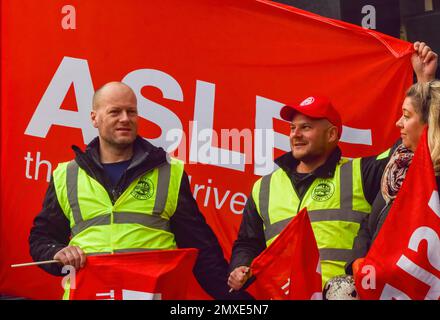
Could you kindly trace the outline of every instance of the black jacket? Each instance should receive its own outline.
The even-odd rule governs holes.
[[[230,267],[230,271],[241,265],[249,266],[254,258],[260,254],[266,247],[263,225],[263,222],[256,209],[255,203],[251,193],[245,206],[239,232],[238,237],[233,246]],[[339,148],[336,148],[324,164],[311,173],[307,174],[300,174],[296,173],[296,167],[300,162],[293,157],[290,151],[274,161],[276,164],[287,173],[291,180],[293,186],[301,199],[316,178],[326,178],[333,177],[337,164],[341,157],[341,152]],[[362,183],[365,196],[368,202],[372,204],[380,187],[380,180],[384,169],[388,161],[389,157],[379,160],[374,157],[361,158]],[[294,211],[298,208],[292,208]]]
[[[347,274],[352,274],[352,264],[357,258],[364,257],[370,248],[372,242],[376,237],[391,207],[392,201],[387,205],[380,191],[380,185],[373,202],[371,212],[361,223],[358,233],[354,240],[351,259],[345,264],[345,270]],[[386,159],[388,164],[389,159],[396,149],[403,141],[399,138],[394,145],[390,148],[389,155]],[[381,175],[380,180],[383,179]]]
[[[214,233],[199,210],[191,192],[187,174],[183,173],[176,210],[170,221],[170,227],[175,236],[178,248],[196,248],[200,251],[193,271],[198,281],[208,294],[217,299],[245,299],[249,297],[244,293],[236,292],[230,293],[227,285],[228,269],[222,250]],[[99,157],[99,141],[97,137],[89,144],[84,153],[77,147],[73,147],[76,155],[75,159],[80,167],[101,184],[105,187],[113,203],[134,180],[148,171],[160,165],[166,161],[167,153],[161,148],[156,147],[138,136],[134,143],[134,153],[131,163],[114,188],[105,173]],[[51,260],[57,251],[67,246],[70,240],[71,232],[68,220],[63,213],[56,196],[53,181],[51,181],[47,190],[41,211],[35,219],[29,236],[30,252],[34,261]],[[45,270],[54,275],[61,276],[61,266],[54,264],[40,266]]]

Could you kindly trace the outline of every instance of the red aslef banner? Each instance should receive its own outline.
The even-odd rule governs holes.
[[[70,300],[180,300],[188,298],[188,289],[189,281],[193,276],[192,271],[197,255],[197,249],[180,249],[176,250],[168,250],[121,254],[92,256],[88,257],[86,266],[73,277],[69,277]]]
[[[391,299],[440,300],[440,294],[440,205],[439,196],[425,131],[417,149],[401,189],[380,231],[364,261],[356,278],[356,286],[361,299],[378,299],[387,300]]]
[[[255,281],[246,289],[255,298],[261,300],[322,300],[322,281],[319,252],[306,208],[303,208],[291,221],[270,246],[263,251],[252,263],[251,267],[252,275],[255,276]]]
[[[377,154],[389,147],[399,135],[393,124],[398,117],[405,89],[412,83],[412,73],[410,64],[411,44],[375,32],[268,1],[244,0],[170,0],[152,1],[134,0],[96,1],[25,0],[21,1],[1,1],[1,137],[0,292],[25,297],[55,299],[62,295],[60,280],[45,273],[36,267],[11,269],[10,264],[31,261],[27,240],[33,219],[40,209],[50,175],[57,163],[73,158],[72,144],[82,147],[97,134],[88,118],[93,92],[107,81],[122,80],[133,88],[138,98],[140,134],[186,162],[194,194],[204,215],[218,237],[227,259],[237,234],[245,202],[255,180],[273,169],[273,159],[289,149],[289,125],[280,119],[279,110],[287,101],[299,101],[310,94],[329,95],[342,116],[343,124],[341,147],[345,156],[350,157]]]

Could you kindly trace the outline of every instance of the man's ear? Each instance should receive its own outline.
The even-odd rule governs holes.
[[[97,114],[95,110],[92,110],[90,115],[93,127],[98,128],[97,118]]]
[[[331,142],[337,142],[338,140],[338,128],[335,126],[333,126],[329,128],[328,133],[328,141]]]

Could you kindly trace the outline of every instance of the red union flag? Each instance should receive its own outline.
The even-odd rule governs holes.
[[[197,255],[197,249],[180,249],[176,250],[166,250],[121,254],[92,256],[88,257],[86,267],[78,272],[75,279],[76,289],[70,289],[70,299],[75,300],[166,300],[187,299],[187,288],[190,280],[193,276],[192,271]]]
[[[365,259],[356,278],[356,286],[361,299],[421,299],[438,300],[440,296],[440,211],[439,196],[436,183],[425,130],[405,180],[384,224]]]
[[[322,299],[322,281],[320,267],[319,253],[314,235],[306,209],[302,209],[292,220],[268,248],[263,251],[253,262],[251,266],[252,274],[257,278],[247,289],[256,299],[295,300],[312,300]]]

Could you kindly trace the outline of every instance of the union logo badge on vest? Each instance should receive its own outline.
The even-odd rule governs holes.
[[[312,199],[313,199],[317,201],[325,201],[329,199],[333,196],[335,188],[333,182],[324,180],[322,180],[318,182],[318,183],[315,187],[312,192]]]
[[[131,195],[135,198],[139,200],[145,200],[149,199],[153,196],[154,192],[154,186],[152,181],[148,178],[144,176],[145,177],[141,177],[141,178],[134,189],[131,193]]]

